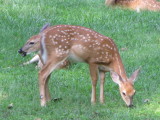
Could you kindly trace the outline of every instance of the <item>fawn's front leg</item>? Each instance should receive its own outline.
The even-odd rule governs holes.
[[[92,81],[92,89],[91,98],[91,102],[93,105],[96,101],[96,88],[98,77],[98,66],[95,64],[89,64],[90,73]]]
[[[104,90],[105,76],[105,72],[101,71],[99,71],[100,79],[100,103],[104,103]]]

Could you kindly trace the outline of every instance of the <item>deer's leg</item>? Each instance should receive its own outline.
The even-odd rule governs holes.
[[[92,81],[92,89],[91,98],[91,102],[93,105],[96,101],[96,88],[98,77],[98,66],[95,64],[89,64],[90,72],[91,77]]]
[[[38,61],[39,60],[39,56],[37,55],[36,55],[29,61],[22,64],[25,65],[33,63]]]
[[[33,63],[39,61],[39,55],[36,55],[28,62]]]
[[[39,60],[37,66],[37,68],[42,68],[43,66],[43,64],[39,58]]]
[[[104,90],[105,76],[105,72],[103,71],[99,71],[100,81],[100,103],[104,103]]]
[[[49,78],[50,74],[49,70],[50,66],[51,65],[47,64],[40,70],[39,75],[39,83],[40,97],[41,106],[45,106],[46,104],[47,99],[46,90],[46,85],[48,87],[47,83],[48,83]]]
[[[46,63],[42,68],[39,73],[39,82],[40,98],[41,106],[45,106],[47,101],[51,100],[50,99],[50,95],[48,85],[49,78],[52,71],[55,70],[58,65],[62,62],[63,62],[63,59],[57,59],[49,58],[49,62],[48,60]]]
[[[50,74],[47,79],[46,84],[45,88],[46,86],[46,93],[45,91],[46,96],[46,100],[47,102],[51,100],[51,97],[49,91],[48,82],[50,78],[51,74]]]

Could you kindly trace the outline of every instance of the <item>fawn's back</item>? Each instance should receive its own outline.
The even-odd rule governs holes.
[[[65,56],[69,58],[73,59],[76,61],[80,61],[89,63],[90,62],[102,64],[106,64],[110,63],[113,59],[114,54],[117,49],[115,45],[111,39],[96,32],[87,28],[82,27],[78,26],[64,25],[59,25],[51,28],[47,32],[45,35],[45,44],[47,44],[46,47],[50,47],[53,54],[55,54],[59,57],[63,57]]]

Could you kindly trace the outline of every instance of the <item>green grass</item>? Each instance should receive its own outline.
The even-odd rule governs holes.
[[[90,119],[99,120],[160,120],[160,40],[160,13],[146,11],[139,13],[133,11],[125,10],[118,8],[113,9],[109,8],[104,5],[104,0],[0,0],[0,120],[34,120],[40,118],[43,120],[92,120]],[[135,86],[137,93],[134,98],[134,103],[136,107],[132,109],[126,107],[119,94],[118,86],[110,79],[109,74],[106,75],[105,92],[105,97],[106,101],[104,105],[98,103],[93,106],[90,103],[91,83],[89,74],[88,65],[84,64],[79,64],[73,65],[66,70],[59,70],[53,73],[49,85],[52,97],[53,98],[62,98],[62,100],[58,102],[50,102],[47,107],[40,107],[38,81],[38,70],[36,70],[34,64],[22,67],[20,64],[30,59],[30,56],[24,58],[18,54],[18,50],[26,41],[32,35],[37,34],[43,25],[48,22],[54,25],[61,24],[78,25],[88,27],[113,39],[119,48],[121,56],[127,72],[128,77],[136,69],[141,66],[141,72]],[[13,108],[8,110],[7,106],[13,102]],[[149,103],[144,103],[144,99],[150,99]],[[99,95],[99,86],[97,86],[97,98]],[[121,48],[127,48],[127,51],[122,51]]]

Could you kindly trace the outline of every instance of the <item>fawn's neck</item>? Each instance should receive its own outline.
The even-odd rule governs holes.
[[[120,56],[119,53],[116,53],[114,59],[114,60],[111,65],[112,68],[114,72],[115,72],[120,75],[123,79],[127,80],[126,72],[123,64]]]

